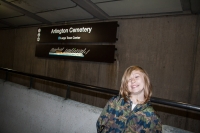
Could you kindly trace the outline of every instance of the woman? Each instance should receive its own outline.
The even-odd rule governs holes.
[[[96,124],[98,133],[160,133],[162,132],[162,128],[161,121],[150,104],[149,101],[152,94],[152,88],[148,75],[145,70],[138,66],[130,66],[130,67],[126,69],[122,78],[120,90],[120,95],[118,96],[112,97],[108,102],[104,108]]]

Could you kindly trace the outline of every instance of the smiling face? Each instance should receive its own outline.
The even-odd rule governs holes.
[[[127,68],[124,73],[121,81],[120,94],[127,102],[129,96],[129,98],[138,98],[139,102],[140,101],[143,99],[144,102],[142,103],[146,103],[150,98],[152,94],[152,88],[147,72],[142,68],[138,66],[131,66]]]
[[[137,95],[141,94],[144,95],[144,88],[145,84],[144,79],[144,74],[141,72],[137,70],[133,70],[135,71],[132,71],[130,77],[126,80],[128,80],[127,85],[128,90],[133,97],[133,95]]]

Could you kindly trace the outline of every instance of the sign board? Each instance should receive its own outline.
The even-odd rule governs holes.
[[[103,62],[112,63],[116,60],[114,58],[115,46],[113,45],[51,45],[45,44],[47,45],[42,44],[38,44],[36,47],[35,57],[36,56],[38,57],[51,58],[70,59],[75,60],[92,61],[99,62]]]
[[[37,38],[37,42],[42,43],[80,43],[84,42],[88,43],[105,42],[113,43],[116,42],[117,38],[116,37],[117,29],[118,25],[117,22],[103,22],[99,23],[89,23],[85,24],[67,25],[58,26],[48,27],[44,27],[38,28]]]

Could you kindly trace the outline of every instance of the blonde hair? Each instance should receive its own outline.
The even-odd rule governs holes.
[[[143,73],[144,81],[145,82],[144,89],[144,97],[145,99],[143,103],[146,103],[150,98],[152,94],[152,85],[151,85],[149,77],[146,71],[142,68],[138,66],[131,66],[127,68],[124,73],[121,81],[120,94],[125,100],[126,102],[127,100],[127,99],[130,95],[130,91],[128,89],[128,80],[133,70],[134,71],[141,71],[139,72]]]

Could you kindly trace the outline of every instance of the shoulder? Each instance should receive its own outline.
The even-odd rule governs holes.
[[[143,111],[143,115],[144,114],[145,121],[149,123],[151,127],[153,127],[152,131],[153,130],[160,131],[162,130],[162,123],[160,118],[157,114],[153,107],[151,105],[147,106]]]
[[[162,132],[162,124],[161,120],[154,109],[152,105],[151,107],[151,105],[148,101],[148,103],[143,104],[140,111],[136,112],[138,113],[138,117],[142,118],[141,119],[141,121],[144,121],[142,122],[147,124],[143,125],[146,127],[144,128],[151,130],[151,132],[155,132],[158,133]]]
[[[146,103],[146,109],[145,107],[144,111],[147,112],[154,114],[155,112],[154,108],[152,107],[150,103]]]
[[[125,104],[124,101],[124,99],[122,97],[118,96],[113,96],[112,99],[111,97],[107,103],[107,105],[113,105],[111,106],[117,105],[121,105],[121,106]]]
[[[110,103],[111,102],[116,102],[120,100],[120,96],[112,96],[114,97],[110,98],[108,102]]]
[[[152,107],[150,103],[146,103],[146,107],[145,108],[142,112],[148,117],[153,117],[157,119],[159,119],[159,118],[156,112],[153,107]]]
[[[118,95],[114,96],[109,100],[119,100],[121,97]]]
[[[144,111],[144,112],[146,116],[146,117],[150,117],[152,122],[157,124],[161,122],[160,118],[157,113],[151,105],[149,105]]]

